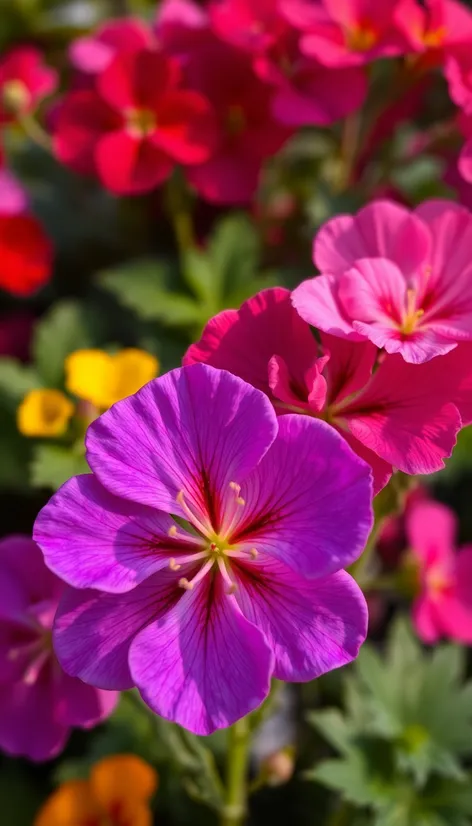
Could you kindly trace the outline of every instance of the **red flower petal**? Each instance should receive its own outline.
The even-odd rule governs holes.
[[[53,252],[52,244],[35,218],[31,216],[17,215],[2,215],[0,219],[0,287],[16,295],[29,295],[46,282],[51,272]]]

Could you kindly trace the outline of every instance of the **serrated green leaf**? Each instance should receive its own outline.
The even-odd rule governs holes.
[[[307,716],[308,721],[322,734],[325,740],[342,754],[349,754],[352,750],[352,740],[353,732],[346,719],[338,709],[327,709],[325,710],[309,712]]]
[[[35,365],[44,385],[50,387],[60,386],[63,382],[64,374],[64,362],[66,357],[76,350],[92,346],[93,342],[89,328],[86,321],[83,307],[77,301],[64,301],[55,304],[51,310],[36,325],[32,348]]]
[[[33,453],[33,459],[31,463],[31,484],[35,487],[44,487],[56,490],[66,481],[74,475],[91,472],[84,456],[67,447],[49,444],[40,444],[35,446]]]

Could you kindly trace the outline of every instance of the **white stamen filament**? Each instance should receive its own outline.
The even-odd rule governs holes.
[[[184,577],[178,580],[178,585],[185,590],[192,590],[196,584],[202,580],[211,569],[214,563],[213,559],[210,559],[190,581]]]
[[[259,555],[258,551],[254,547],[249,550],[231,550],[225,551],[225,555],[232,558],[239,559],[244,559],[254,561]]]
[[[209,523],[205,524],[204,523],[198,514],[194,513],[185,500],[185,495],[182,489],[178,494],[176,498],[177,503],[179,504],[192,526],[205,536],[211,533],[211,526]]]
[[[226,585],[225,592],[228,596],[234,594],[237,589],[237,583],[233,580],[231,578],[225,564],[224,560],[220,556],[217,561],[219,570],[222,577]]]

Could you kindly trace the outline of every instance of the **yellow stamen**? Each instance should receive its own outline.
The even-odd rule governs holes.
[[[401,332],[405,335],[410,335],[416,328],[418,321],[424,314],[424,309],[415,309],[416,299],[416,289],[408,288],[407,292],[406,309],[404,317],[402,321]]]
[[[180,564],[176,563],[176,562],[175,558],[170,558],[168,567],[173,571],[177,571],[183,566]]]

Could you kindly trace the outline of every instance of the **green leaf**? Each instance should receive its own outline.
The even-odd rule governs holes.
[[[55,304],[50,312],[45,315],[36,325],[33,343],[33,355],[37,370],[46,386],[51,387],[62,385],[64,376],[64,361],[68,355],[76,350],[92,346],[93,342],[90,330],[85,317],[84,309],[78,302],[66,300]]]
[[[0,359],[0,397],[5,407],[15,412],[22,399],[29,391],[42,386],[41,380],[34,368],[27,366],[12,358],[4,357]]]
[[[166,295],[166,281],[169,275],[169,265],[154,258],[139,261],[129,262],[116,269],[104,271],[98,274],[96,281],[97,285],[112,293],[122,306],[132,310],[142,319],[154,320],[160,317],[162,297]]]
[[[353,732],[346,719],[338,709],[326,709],[320,711],[310,712],[307,716],[308,721],[324,736],[325,740],[342,754],[348,754],[352,749],[352,740]]]
[[[214,268],[220,280],[220,290],[226,292],[240,284],[252,282],[259,263],[259,241],[257,233],[249,218],[244,214],[232,214],[220,221],[216,227],[208,244],[208,252]]]
[[[199,300],[200,299],[206,306],[211,307],[219,308],[222,296],[222,285],[221,273],[210,258],[208,254],[198,249],[194,248],[186,251],[183,260],[183,277],[187,285]]]
[[[66,481],[73,476],[90,472],[84,455],[78,453],[69,447],[43,443],[35,446],[31,466],[31,484],[35,487],[44,487],[56,490]]]

